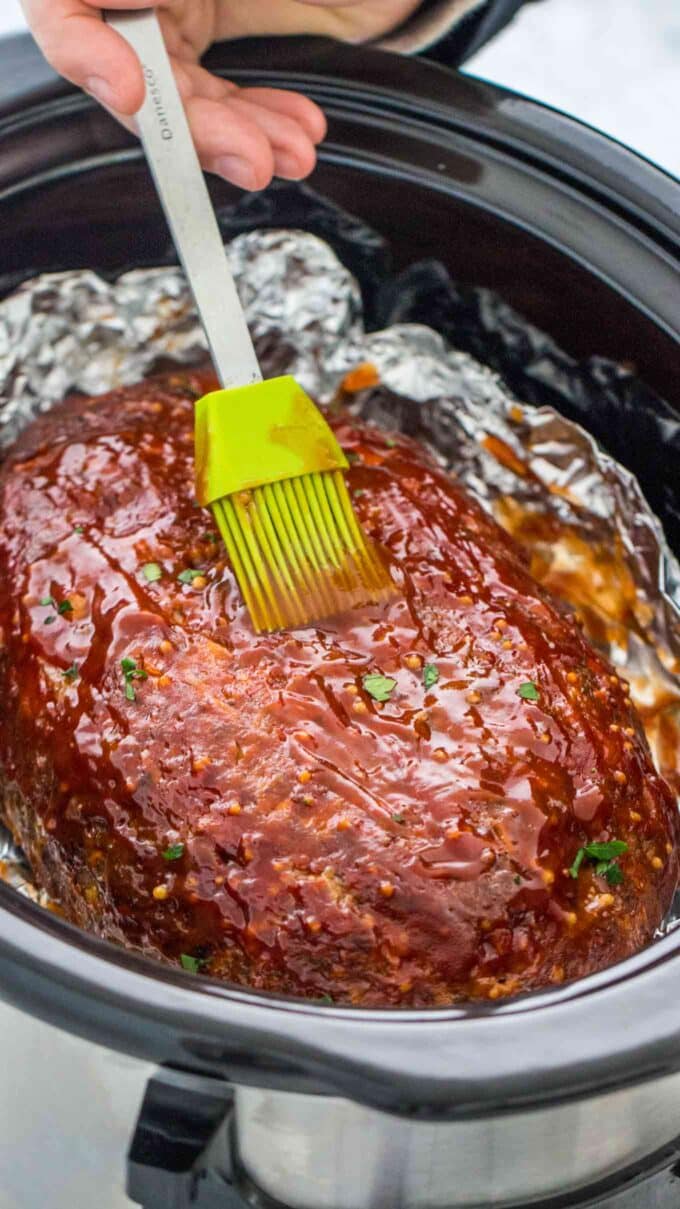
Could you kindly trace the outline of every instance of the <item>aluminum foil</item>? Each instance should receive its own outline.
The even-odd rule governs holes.
[[[676,788],[680,788],[680,569],[633,476],[602,452],[584,431],[548,407],[534,408],[513,397],[497,375],[423,325],[401,324],[379,332],[365,332],[359,285],[325,242],[301,231],[267,230],[238,236],[229,246],[230,262],[265,371],[292,374],[320,401],[333,406],[339,399],[363,418],[426,440],[441,461],[530,551],[534,573],[576,609],[590,637],[628,679],[658,765]],[[26,283],[0,304],[0,447],[7,447],[31,419],[71,392],[95,394],[135,381],[167,364],[196,364],[206,359],[207,346],[181,270],[173,267],[130,271],[111,284],[88,270],[46,275]],[[0,851],[0,868],[18,889],[42,901],[19,854],[6,838]],[[366,362],[375,369],[380,385],[354,392],[345,376]]]

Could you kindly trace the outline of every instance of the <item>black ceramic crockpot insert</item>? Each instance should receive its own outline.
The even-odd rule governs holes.
[[[212,51],[211,66],[236,80],[299,87],[325,106],[331,129],[310,189],[284,185],[237,203],[237,192],[215,179],[210,184],[225,236],[260,226],[296,225],[324,236],[360,279],[369,327],[407,320],[426,322],[500,372],[521,399],[551,404],[586,426],[612,454],[636,473],[674,548],[680,554],[680,218],[680,185],[628,151],[564,116],[492,86],[427,65],[308,38],[268,45],[247,42]],[[0,982],[10,1001],[75,1033],[150,1060],[266,1086],[337,1092],[398,1113],[450,1118],[510,1110],[603,1090],[680,1069],[680,1025],[675,1004],[677,934],[671,934],[626,962],[576,983],[498,1006],[394,1012],[338,1008],[256,994],[161,966],[83,933],[0,884]],[[137,144],[85,98],[45,75],[39,86],[0,102],[0,293],[41,271],[88,266],[114,277],[129,267],[173,261],[167,230]]]

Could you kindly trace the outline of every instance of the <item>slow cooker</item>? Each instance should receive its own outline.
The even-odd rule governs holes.
[[[580,982],[497,1006],[396,1012],[345,1009],[257,994],[169,969],[88,936],[0,882],[0,963],[2,1062],[1,1209],[120,1209],[131,1204],[163,1209],[457,1209],[464,1206],[596,1206],[611,1209],[667,1209],[680,1203],[680,1017],[677,1006],[679,933],[673,931],[636,957]],[[677,516],[680,486],[672,477],[680,415],[680,185],[634,154],[570,119],[511,93],[430,64],[318,40],[294,39],[267,47],[252,42],[215,48],[210,64],[235,80],[298,87],[323,104],[331,122],[313,183],[315,189],[366,220],[390,241],[398,265],[435,255],[456,279],[495,289],[576,358],[599,354],[630,363],[667,402],[666,448],[655,449],[656,479],[645,484],[651,500]],[[46,76],[0,100],[0,283],[3,293],[37,272],[89,265],[108,274],[164,259],[169,239],[138,146],[85,97]],[[632,470],[640,454],[593,416],[593,429]],[[214,200],[224,206],[236,197],[228,185],[212,180]]]

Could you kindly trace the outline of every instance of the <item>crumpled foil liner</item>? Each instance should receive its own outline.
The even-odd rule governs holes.
[[[320,401],[333,406],[339,399],[367,420],[426,440],[440,459],[530,552],[533,573],[576,609],[589,636],[630,682],[631,695],[643,718],[656,761],[676,789],[680,789],[680,569],[633,475],[603,452],[584,430],[548,406],[529,406],[513,395],[498,375],[421,323],[400,322],[382,331],[365,332],[360,287],[326,242],[306,232],[272,229],[237,235],[227,248],[244,307],[266,373],[291,373]],[[7,447],[30,420],[72,391],[93,395],[135,381],[163,366],[205,362],[208,349],[181,269],[168,267],[130,271],[111,283],[88,270],[46,275],[26,283],[0,304],[0,448]],[[18,852],[6,837],[0,847],[0,868],[16,888],[42,901]],[[364,363],[375,368],[380,384],[355,391],[346,375]]]

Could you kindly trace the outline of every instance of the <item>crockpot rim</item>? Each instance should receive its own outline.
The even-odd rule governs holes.
[[[430,1120],[459,1120],[547,1107],[670,1075],[680,1070],[680,1023],[672,993],[676,986],[680,936],[677,930],[624,961],[555,989],[525,994],[503,1003],[424,1009],[369,1009],[329,1005],[257,991],[194,975],[115,945],[75,926],[0,883],[0,988],[8,1001],[60,1028],[141,1059],[245,1085],[339,1095],[397,1115]]]
[[[83,932],[0,884],[0,975],[4,993],[18,1005],[96,1041],[146,1058],[232,1078],[291,1088],[291,1079],[320,1092],[334,1091],[390,1111],[414,1115],[453,1118],[524,1109],[622,1086],[680,1068],[680,1027],[674,1023],[670,981],[680,939],[675,933],[615,966],[557,990],[524,996],[499,1006],[396,1011],[323,1006],[228,986],[161,965]],[[674,248],[680,245],[680,215],[671,208],[670,223],[659,198],[680,197],[680,188],[673,178],[626,148],[554,110],[487,83],[454,75],[435,65],[399,62],[400,94],[370,83],[370,72],[380,75],[395,58],[382,51],[342,47],[319,39],[291,39],[279,50],[280,64],[248,65],[247,56],[261,54],[260,44],[243,43],[219,54],[220,67],[236,78],[296,82],[295,57],[312,53],[325,64],[326,73],[313,72],[317,95],[346,97],[353,83],[341,69],[361,63],[363,88],[373,87],[372,102],[403,113],[405,91],[418,99],[435,121],[454,121],[484,142],[510,150],[518,143],[547,170],[558,170],[575,181],[603,161],[616,161],[618,178],[628,183],[624,195],[614,198],[603,180],[590,181],[601,202],[613,204],[634,220],[646,198],[654,212],[651,228]],[[418,84],[428,76],[455,93],[459,109],[449,115]],[[27,116],[71,91],[59,81],[48,88],[50,98],[26,99]],[[0,137],[15,115],[0,119]],[[299,65],[296,78],[309,80],[309,71]],[[558,145],[568,151],[566,160],[557,156]],[[115,970],[116,986],[105,976]]]

